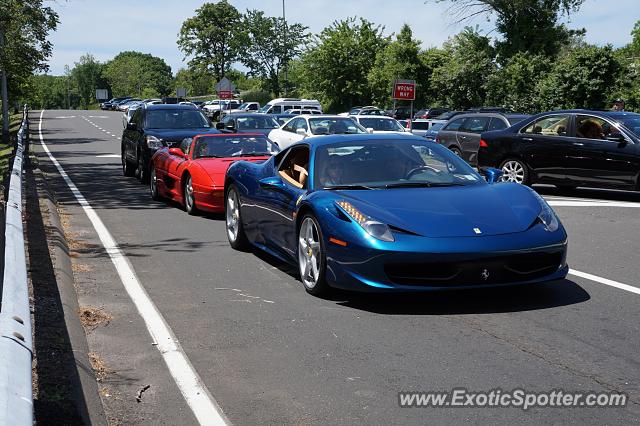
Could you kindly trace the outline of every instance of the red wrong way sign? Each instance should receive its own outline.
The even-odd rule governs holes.
[[[218,97],[221,99],[229,99],[233,98],[233,92],[231,91],[218,91]]]
[[[412,101],[415,100],[415,86],[416,86],[415,82],[403,82],[396,81],[394,84],[393,99],[398,100],[408,100]]]

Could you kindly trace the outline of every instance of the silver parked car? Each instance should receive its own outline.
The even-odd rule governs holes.
[[[516,123],[529,117],[530,115],[490,112],[483,113],[473,113],[457,115],[449,120],[439,131],[435,141],[445,146],[472,165],[477,165],[477,156],[480,140],[480,134],[487,131],[500,130],[510,127]]]

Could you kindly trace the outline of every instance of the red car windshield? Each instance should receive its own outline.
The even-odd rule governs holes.
[[[278,147],[265,137],[257,136],[241,136],[235,135],[233,136],[215,136],[201,137],[197,139],[194,154],[194,158],[216,158],[231,157],[254,156],[269,156],[278,153]]]

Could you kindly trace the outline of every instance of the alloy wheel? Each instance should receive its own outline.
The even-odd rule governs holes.
[[[523,184],[525,180],[525,170],[523,165],[519,161],[513,160],[509,160],[503,164],[502,169],[503,172],[502,181],[509,182],[513,182]]]
[[[307,288],[311,289],[315,287],[320,277],[321,247],[319,234],[314,221],[311,217],[306,217],[301,224],[298,241],[298,256],[301,279],[303,283]]]
[[[240,214],[239,213],[239,204],[237,194],[235,190],[230,190],[227,196],[226,217],[226,224],[228,236],[230,242],[236,242],[238,235]]]

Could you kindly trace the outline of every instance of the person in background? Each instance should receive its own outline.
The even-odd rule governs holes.
[[[625,105],[624,99],[618,98],[614,100],[613,105],[611,109],[613,111],[624,111]]]

